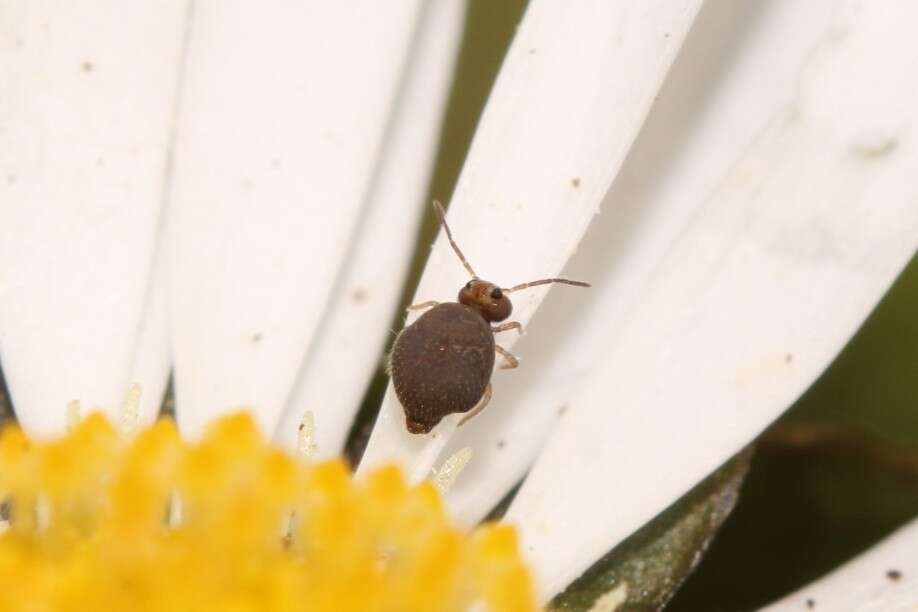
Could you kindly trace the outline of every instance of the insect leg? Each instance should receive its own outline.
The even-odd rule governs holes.
[[[436,301],[428,301],[426,302],[418,303],[407,307],[407,310],[419,310],[433,307],[438,305],[440,303]]]
[[[518,322],[513,321],[505,323],[496,326],[492,326],[492,332],[497,333],[513,329],[516,329],[519,334],[522,334],[522,325]]]
[[[481,399],[478,404],[461,419],[457,425],[457,427],[461,426],[482,411],[488,404],[492,395],[492,388],[491,383],[488,383]]]
[[[519,363],[518,359],[511,353],[499,345],[495,345],[495,351],[504,357],[504,363],[498,369],[513,369],[518,367]]]

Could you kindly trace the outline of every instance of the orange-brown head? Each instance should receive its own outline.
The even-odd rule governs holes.
[[[512,303],[501,288],[492,283],[477,278],[470,281],[460,289],[458,296],[458,302],[474,309],[488,322],[499,322],[508,318],[512,312]]]
[[[507,319],[512,312],[512,304],[506,294],[532,287],[547,284],[558,283],[584,287],[589,287],[589,283],[560,278],[548,278],[519,284],[509,288],[502,288],[492,283],[480,279],[475,272],[454,240],[450,229],[446,221],[444,209],[439,202],[434,201],[434,208],[439,221],[442,226],[452,248],[472,278],[460,291],[458,297],[458,302],[474,309],[488,322],[498,322]]]

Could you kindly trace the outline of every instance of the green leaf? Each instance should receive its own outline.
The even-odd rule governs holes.
[[[680,499],[602,558],[552,601],[549,609],[557,611],[594,611],[598,612],[660,610],[667,603],[689,574],[695,569],[712,539],[736,504],[739,490],[747,473],[753,452],[752,446],[742,451]]]

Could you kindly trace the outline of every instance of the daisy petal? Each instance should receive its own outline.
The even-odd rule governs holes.
[[[810,609],[835,610],[849,610],[853,612],[905,612],[913,610],[918,597],[918,557],[915,553],[918,548],[918,521],[913,521],[874,547],[825,577],[774,604],[764,608],[761,612],[786,612]]]
[[[681,498],[603,557],[591,569],[551,601],[550,610],[605,610],[601,604],[606,600],[620,598],[628,603],[623,609],[662,610],[698,565],[711,542],[723,523],[730,515],[737,501],[754,453],[752,447],[746,448]]]
[[[188,68],[183,88],[175,160],[174,185],[169,213],[170,296],[177,416],[183,434],[194,436],[217,414],[244,405],[254,410],[264,431],[273,432],[332,291],[370,183],[421,7],[417,1],[391,4],[214,2],[195,4]]]
[[[802,76],[798,99],[763,132],[720,185],[655,270],[632,311],[572,401],[568,417],[561,421],[507,514],[520,525],[525,549],[540,576],[544,597],[556,593],[606,551],[652,517],[756,435],[811,384],[852,335],[914,252],[918,233],[918,190],[912,178],[918,169],[915,121],[918,117],[918,83],[911,78],[918,54],[908,30],[918,11],[909,5],[864,5],[845,1]]]
[[[466,3],[452,0],[434,0],[425,6],[403,79],[397,108],[392,118],[368,202],[360,220],[353,245],[320,328],[317,333],[275,435],[288,449],[296,446],[298,425],[305,409],[314,412],[318,426],[316,432],[319,457],[339,454],[367,384],[379,366],[380,349],[388,338],[390,324],[410,262],[421,215],[428,208],[422,203],[433,165],[441,120],[452,80],[453,69],[462,33]]]
[[[563,3],[536,1],[529,5],[485,110],[451,204],[449,220],[454,235],[479,276],[504,286],[556,275],[576,248],[631,144],[698,9],[698,0],[609,3],[598,0],[578,4],[575,10]],[[360,469],[395,458],[407,466],[414,479],[425,477],[460,419],[450,416],[428,436],[413,436],[406,431],[404,413],[390,386]],[[416,301],[451,301],[468,277],[441,234],[433,250],[416,295]],[[514,319],[525,325],[547,291],[536,289],[514,295]],[[500,342],[508,348],[513,342],[513,334]]]
[[[100,407],[116,413],[131,381],[131,362],[139,351],[138,328],[152,271],[174,109],[187,17],[187,2],[177,0],[139,6],[111,0],[91,3],[28,2],[5,5],[0,21],[5,46],[0,76],[5,88],[0,114],[2,126],[0,233],[0,345],[6,377],[21,423],[34,434],[61,431],[66,424],[65,407],[69,400],[79,400],[85,409]]]
[[[473,447],[476,459],[446,497],[452,510],[469,523],[478,521],[524,476],[567,407],[567,403],[605,347],[614,342],[614,333],[625,323],[653,271],[717,183],[774,116],[793,101],[804,63],[833,21],[835,0],[801,4],[793,0],[773,1],[766,6],[722,0],[710,0],[703,6],[617,179],[602,203],[603,214],[593,222],[564,271],[567,277],[589,279],[595,285],[586,293],[555,291],[544,303],[514,350],[525,362],[518,372],[494,377],[495,395],[501,402],[464,426],[450,442],[446,454],[467,446]]]
[[[135,354],[131,369],[130,383],[139,383],[141,390],[139,409],[139,423],[143,424],[153,422],[159,414],[171,367],[171,353],[169,349],[168,304],[168,278],[160,244],[157,250],[151,284],[147,289],[145,309],[139,325],[139,332]]]

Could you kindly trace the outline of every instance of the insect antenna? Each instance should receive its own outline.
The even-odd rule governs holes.
[[[510,293],[536,286],[555,283],[564,284],[582,287],[590,287],[590,283],[560,278],[548,278],[529,282],[516,285],[510,288],[502,288],[502,293]]]
[[[445,211],[441,203],[435,200],[433,203],[437,217],[445,232],[451,246],[461,261],[465,268],[475,280],[478,280],[479,278],[470,265],[462,252],[454,240],[445,218]]]

